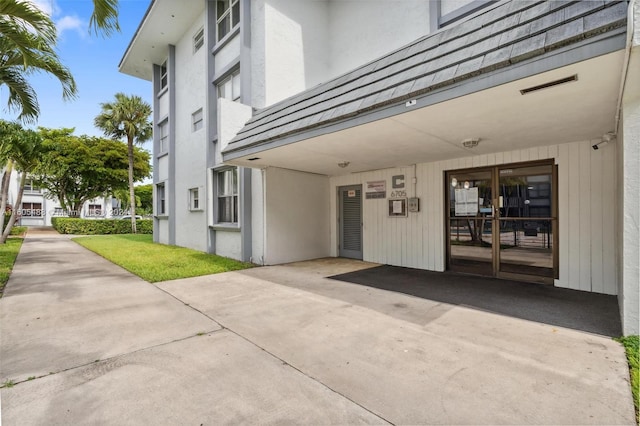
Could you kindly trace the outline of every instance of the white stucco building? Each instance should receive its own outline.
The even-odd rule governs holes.
[[[640,212],[640,8],[635,1],[595,1],[369,0],[192,0],[185,2],[154,0],[120,63],[121,72],[154,82],[154,240],[267,265],[330,256],[351,257],[373,262],[438,271],[459,271],[618,296],[624,334],[638,333]]]
[[[59,202],[55,197],[48,197],[45,190],[41,189],[34,183],[32,179],[27,178],[20,205],[16,205],[21,177],[22,174],[13,169],[11,176],[9,187],[7,204],[11,208],[18,208],[19,215],[15,225],[18,226],[51,226],[51,219],[54,217],[67,217],[69,213],[64,211]],[[89,201],[84,204],[82,211],[79,212],[79,217],[90,219],[99,219],[112,218],[114,212],[118,212],[117,200],[109,196],[96,198]]]

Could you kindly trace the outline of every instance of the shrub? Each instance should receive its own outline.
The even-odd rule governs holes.
[[[111,219],[97,220],[74,218],[53,217],[52,220],[52,225],[59,233],[64,234],[89,235],[118,234],[131,234],[131,222],[128,220],[117,220]],[[150,219],[137,219],[137,232],[140,234],[152,234],[153,230],[153,221]]]

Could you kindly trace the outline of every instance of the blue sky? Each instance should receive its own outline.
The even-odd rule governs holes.
[[[63,102],[61,86],[56,79],[43,75],[35,75],[29,78],[37,94],[41,112],[37,125],[50,128],[73,127],[78,135],[82,134],[102,136],[102,132],[93,126],[94,117],[100,112],[100,103],[111,101],[117,92],[139,95],[152,105],[151,82],[118,73],[118,65],[130,41],[150,4],[150,0],[119,0],[119,19],[121,31],[108,37],[88,33],[88,23],[93,7],[92,0],[31,0],[52,17],[57,26],[59,35],[58,52],[62,62],[72,71],[78,87],[78,98]],[[16,113],[9,113],[6,108],[7,89],[3,87],[0,91],[0,116],[10,120],[16,117]],[[150,144],[146,143],[145,148],[150,150]]]

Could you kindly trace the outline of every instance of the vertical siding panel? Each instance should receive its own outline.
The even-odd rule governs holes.
[[[492,166],[496,164],[496,154],[488,154],[486,157],[486,165],[488,166]]]
[[[503,164],[504,162],[504,153],[500,152],[495,154],[495,164],[498,165]]]
[[[532,147],[534,148],[529,148],[528,153],[530,162],[531,161],[532,161],[540,159],[539,155],[539,151],[538,147]]]
[[[510,151],[508,151],[503,153],[503,164],[507,164],[513,162],[512,157],[512,152]]]
[[[580,169],[579,180],[575,183],[580,186],[579,193],[579,232],[580,274],[580,290],[591,291],[591,224],[591,216],[590,212],[591,202],[590,171],[590,155],[592,150],[589,143],[580,143],[578,146],[578,155],[580,163]]]
[[[471,157],[472,161],[473,167],[479,167],[482,165],[481,162],[480,156],[476,155],[475,155]]]
[[[511,152],[511,162],[515,163],[523,161],[522,158],[522,153],[520,150],[516,150]]]
[[[538,147],[538,154],[537,152],[538,159],[545,159],[549,158],[549,151],[548,146],[541,146],[543,147]]]
[[[558,285],[562,287],[569,287],[569,219],[570,215],[568,210],[569,188],[569,144],[564,144],[559,146],[558,151],[558,217],[559,247],[556,248],[559,252],[559,274]]]
[[[525,161],[529,161],[530,159],[530,153],[529,149],[523,149],[525,150],[520,150],[518,151],[519,155],[520,156],[518,161],[524,162]]]
[[[436,163],[431,165],[429,176],[430,186],[430,198],[428,215],[429,213],[429,222],[430,236],[428,244],[430,269],[435,269],[436,267],[437,252],[436,241],[438,233],[438,225],[436,212],[438,203],[437,198],[437,189],[438,181],[437,177],[438,163]]]
[[[616,194],[616,161],[617,157],[616,152],[618,148],[618,144],[610,144],[603,149],[603,200],[602,204],[604,209],[603,214],[603,266],[604,292],[607,294],[617,294],[618,291],[616,269],[617,262],[616,239],[616,219],[615,209],[617,205]]]
[[[590,163],[591,213],[591,261],[592,291],[601,293],[604,292],[603,261],[603,190],[605,182],[603,180],[603,157],[600,152],[589,149],[590,153]]]
[[[558,147],[557,145],[553,145],[548,147],[548,158],[557,158],[558,156]]]
[[[422,256],[420,260],[422,267],[429,270],[429,263],[428,258],[429,254],[428,249],[429,232],[428,221],[428,207],[427,200],[429,200],[429,187],[430,183],[428,180],[428,171],[431,164],[425,164],[420,167],[420,180],[419,182],[421,191],[420,196],[420,204],[421,202],[420,211],[420,221],[422,225],[422,239],[421,243],[422,251]]]
[[[444,173],[442,167],[435,168],[435,183],[436,181],[435,192],[433,202],[435,209],[436,238],[434,238],[434,248],[435,252],[434,265],[434,270],[444,270],[446,266],[445,264],[444,247],[444,231],[445,227],[443,214],[444,208],[444,195],[443,190],[444,180]]]
[[[569,265],[568,284],[570,288],[576,289],[580,289],[580,196],[579,184],[580,174],[579,143],[571,143],[569,146],[569,180],[567,183],[569,186],[569,203],[567,213],[569,217],[569,233],[568,237],[569,251]]]

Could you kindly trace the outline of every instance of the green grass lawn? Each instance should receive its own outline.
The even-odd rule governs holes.
[[[23,238],[8,238],[5,245],[0,245],[0,297],[1,297],[5,286],[8,280],[17,256],[23,241]]]
[[[640,416],[639,412],[640,398],[640,337],[636,335],[614,339],[621,343],[622,343],[625,348],[629,366],[632,391],[636,412],[636,417],[639,424],[640,422]]]
[[[237,270],[246,269],[254,265],[185,248],[153,243],[151,235],[140,235],[124,234],[122,235],[109,235],[73,238],[74,241],[149,282],[156,282],[205,275]]]

